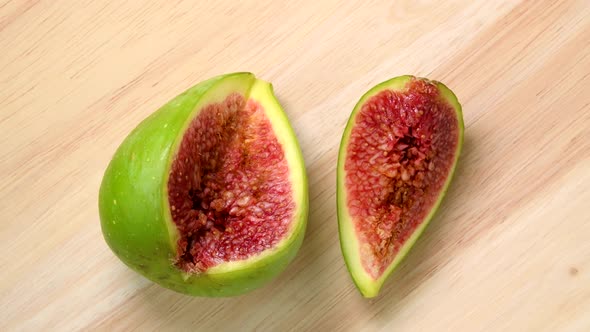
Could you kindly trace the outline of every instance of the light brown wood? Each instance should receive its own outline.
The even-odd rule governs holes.
[[[258,1],[103,1],[1,0],[0,5],[0,301],[0,330],[255,330],[536,331],[590,331],[590,4],[586,1]],[[308,232],[297,258],[279,278],[263,288],[240,297],[224,299],[190,298],[156,286],[125,267],[107,248],[100,231],[97,204],[98,187],[104,170],[118,144],[139,121],[182,90],[210,76],[235,71],[251,71],[272,83],[298,135],[308,169],[311,202]],[[455,180],[436,218],[375,300],[362,299],[347,273],[338,242],[335,200],[336,157],[340,136],[354,104],[367,89],[384,80],[403,74],[413,74],[443,81],[457,94],[464,107],[466,141]]]

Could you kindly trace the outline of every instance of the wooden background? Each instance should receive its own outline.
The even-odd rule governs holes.
[[[331,0],[291,1],[154,1],[0,0],[0,331],[10,330],[261,330],[530,331],[590,331],[590,5],[589,1],[353,1]],[[100,231],[97,204],[98,185],[109,159],[126,134],[152,111],[188,87],[210,76],[235,71],[251,71],[272,82],[300,139],[309,175],[311,206],[307,236],[297,258],[279,278],[263,288],[238,298],[212,299],[182,296],[153,284],[126,268],[107,248]],[[338,245],[335,194],[337,148],[345,123],[356,101],[371,86],[400,74],[413,74],[441,80],[454,90],[464,107],[466,142],[456,178],[436,218],[376,299],[363,300],[349,278]]]

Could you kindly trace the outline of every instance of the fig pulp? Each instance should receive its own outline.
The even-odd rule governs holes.
[[[337,197],[340,242],[345,261],[355,283],[364,297],[373,297],[377,295],[383,283],[415,242],[433,216],[443,197],[451,180],[460,153],[463,137],[463,123],[461,107],[455,95],[441,83],[411,76],[401,76],[379,84],[364,95],[353,110],[342,138],[339,154],[337,174]]]
[[[308,209],[307,181],[302,156],[293,131],[269,84],[248,73],[236,73],[216,77],[200,83],[172,100],[141,123],[121,144],[106,170],[100,189],[99,203],[102,231],[108,245],[123,262],[149,279],[175,291],[198,296],[228,296],[240,294],[261,286],[282,271],[295,255],[303,239]]]

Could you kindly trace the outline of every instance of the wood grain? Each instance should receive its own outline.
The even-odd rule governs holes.
[[[1,0],[0,5],[0,293],[0,330],[195,330],[324,331],[341,330],[454,331],[590,331],[590,37],[590,4],[586,1],[214,1],[133,1]],[[204,78],[233,71],[251,71],[272,82],[300,139],[309,175],[311,204],[308,230],[302,249],[287,271],[269,285],[244,296],[226,299],[192,298],[173,293],[145,280],[118,261],[105,244],[98,225],[97,196],[101,176],[116,147],[137,123],[169,99]],[[434,222],[384,288],[380,297],[370,300],[362,299],[350,280],[339,250],[335,209],[335,172],[337,148],[346,120],[358,98],[370,87],[391,77],[409,73],[443,81],[454,90],[465,108],[466,142],[456,178]]]

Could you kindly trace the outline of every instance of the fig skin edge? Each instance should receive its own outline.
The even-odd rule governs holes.
[[[391,274],[404,258],[420,236],[435,214],[443,199],[453,178],[456,167],[462,148],[463,142],[464,124],[461,105],[453,92],[442,83],[424,78],[417,78],[411,75],[396,77],[378,84],[365,93],[356,104],[349,118],[341,139],[338,157],[337,176],[337,211],[340,245],[345,263],[355,285],[364,298],[376,297],[384,283]],[[424,220],[414,231],[396,255],[394,259],[379,278],[375,280],[367,274],[361,264],[358,241],[355,235],[354,226],[347,209],[347,195],[344,188],[345,178],[345,172],[344,167],[350,134],[355,123],[357,113],[366,102],[373,96],[386,89],[401,91],[405,89],[407,83],[413,79],[426,80],[435,84],[438,88],[442,97],[452,106],[455,111],[458,122],[458,142],[452,167],[435,203]]]
[[[252,73],[233,73],[215,77],[198,84],[171,100],[144,120],[127,136],[114,155],[105,172],[99,193],[99,210],[103,235],[108,245],[118,258],[132,269],[149,279],[167,288],[189,295],[214,297],[239,295],[260,287],[283,271],[295,256],[303,240],[308,212],[308,183],[302,154],[294,132],[281,106],[275,98],[271,84],[255,78]],[[239,92],[247,98],[256,99],[262,106],[284,151],[289,168],[295,206],[291,230],[276,246],[248,259],[220,264],[200,274],[185,273],[174,265],[177,254],[176,248],[179,235],[169,211],[167,185],[171,165],[183,133],[191,121],[205,105],[222,101],[230,92]]]

